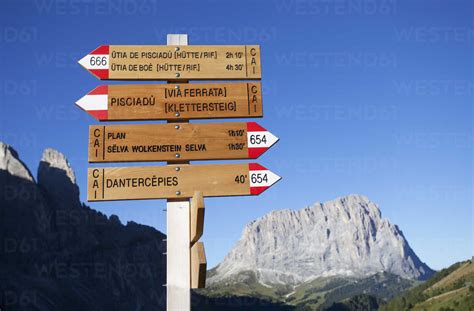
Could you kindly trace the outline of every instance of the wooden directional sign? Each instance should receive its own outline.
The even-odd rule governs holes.
[[[168,120],[211,118],[262,117],[262,98],[261,85],[258,81],[253,83],[170,84],[119,85],[100,86],[90,92],[75,103],[99,121],[136,120]]]
[[[81,59],[79,63],[97,77],[102,80],[106,79],[115,80],[131,79],[166,80],[192,80],[215,79],[261,79],[260,47],[256,45],[228,46],[146,46],[102,45]]]
[[[193,123],[149,124],[121,125],[91,126],[89,130],[89,162],[119,162],[142,161],[170,161],[178,159],[185,160],[239,159],[257,158],[279,140],[278,138],[255,122],[230,122],[228,123],[209,123],[205,124]]]
[[[195,289],[200,288],[205,288],[206,279],[207,263],[204,247],[204,244],[201,242],[196,242],[191,248],[191,288]]]
[[[204,220],[205,210],[204,199],[201,191],[196,191],[193,196],[191,200],[190,211],[190,245],[192,246],[202,237],[204,229]]]
[[[264,167],[256,163],[243,163],[237,164],[191,165],[171,165],[163,166],[88,168],[88,201],[107,201],[116,200],[151,199],[189,198],[193,196],[196,191],[201,191],[204,197],[252,195],[258,195],[278,181],[280,177]]]

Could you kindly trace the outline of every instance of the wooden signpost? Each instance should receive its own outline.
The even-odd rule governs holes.
[[[177,159],[186,160],[243,159],[256,159],[278,141],[278,138],[255,122],[243,122],[237,123],[227,122],[223,123],[194,124],[186,123],[124,125],[91,126],[89,130],[89,162],[120,162],[143,161],[172,161]]]
[[[205,288],[206,270],[207,266],[204,245],[199,241],[204,231],[204,197],[258,195],[280,180],[279,176],[257,163],[194,165],[188,163],[193,160],[256,159],[278,141],[277,137],[255,122],[189,123],[190,119],[241,118],[263,117],[261,82],[203,83],[188,84],[188,80],[261,80],[260,47],[256,45],[228,46],[187,46],[187,35],[168,35],[167,46],[136,46],[102,45],[81,59],[79,63],[100,80],[167,80],[167,84],[102,85],[94,89],[75,103],[98,121],[155,120],[167,120],[166,124],[93,125],[89,130],[89,162],[113,162],[168,161],[166,166],[92,167],[88,169],[88,201],[138,200],[143,199],[167,199],[167,311],[189,311],[191,307],[190,288]]]
[[[176,84],[108,85],[99,86],[77,101],[76,104],[95,118],[100,121],[141,120],[176,120],[197,119],[262,117],[262,94],[260,81],[243,83]]]
[[[195,191],[201,191],[204,197],[251,195],[258,195],[278,181],[280,177],[257,163],[243,163],[239,164],[185,165],[114,167],[100,168],[88,168],[88,201],[132,200],[141,199],[164,199],[191,198]]]
[[[206,274],[207,264],[205,255],[204,244],[201,242],[196,242],[191,248],[191,288],[205,288]]]
[[[191,213],[190,234],[190,245],[192,246],[200,239],[203,234],[204,228],[204,222],[205,208],[203,195],[201,191],[196,191],[193,196],[191,200],[190,213]]]
[[[173,46],[145,45],[141,46],[127,45],[102,45],[81,59],[79,63],[99,79],[120,80],[131,80],[135,79],[146,80],[193,80],[214,79],[218,80],[231,79],[239,79],[252,80],[261,78],[260,47],[256,45],[228,46]]]

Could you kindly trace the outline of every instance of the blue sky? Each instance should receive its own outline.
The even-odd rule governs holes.
[[[472,0],[367,0],[181,1],[158,2],[143,0],[99,1],[3,0],[0,5],[0,83],[0,139],[14,146],[32,170],[36,170],[43,148],[52,147],[65,153],[76,172],[82,198],[85,202],[87,158],[87,128],[96,121],[74,106],[74,102],[96,86],[103,84],[76,63],[80,58],[102,44],[166,44],[166,33],[188,33],[190,44],[261,44],[265,118],[256,121],[280,137],[280,141],[257,161],[283,176],[283,180],[259,197],[218,198],[207,199],[204,240],[209,267],[216,265],[237,241],[245,224],[275,209],[299,209],[318,201],[325,201],[353,193],[364,194],[379,205],[384,216],[401,228],[416,253],[433,268],[438,269],[473,255],[473,76],[473,13]],[[166,230],[165,200],[94,203],[90,206],[108,215],[116,213],[124,223],[131,220]]]

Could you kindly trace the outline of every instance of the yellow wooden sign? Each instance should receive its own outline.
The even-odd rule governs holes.
[[[263,116],[262,107],[261,82],[256,82],[250,83],[234,83],[184,84],[107,85],[99,86],[77,101],[76,104],[99,121],[142,120],[177,120],[211,118],[236,118],[259,117]]]
[[[90,126],[89,133],[89,162],[115,162],[193,160],[230,159],[255,159],[277,142],[278,138],[255,122],[230,122],[228,123],[208,123],[204,124],[194,123],[150,124]]]
[[[191,248],[191,288],[195,289],[200,288],[205,288],[206,280],[207,261],[204,248],[204,244],[201,242],[196,242]]]
[[[204,222],[205,208],[203,195],[201,191],[196,191],[193,196],[191,200],[190,211],[190,246],[194,245],[201,237],[204,231]]]
[[[132,79],[141,80],[189,80],[222,79],[246,79],[250,80],[261,79],[260,47],[256,45],[226,46],[176,46],[168,45],[164,46],[154,45],[143,46],[133,45],[102,45],[81,59],[79,63],[98,78],[104,80],[128,80]]]
[[[116,200],[149,199],[191,198],[196,191],[201,191],[204,197],[251,195],[257,195],[264,191],[278,181],[280,177],[264,167],[255,163],[235,164],[189,165],[146,166],[94,168],[88,168],[88,201],[105,201]]]

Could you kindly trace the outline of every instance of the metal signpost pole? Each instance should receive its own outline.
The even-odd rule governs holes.
[[[189,200],[172,199],[167,201],[167,287],[167,311],[186,311],[191,310],[191,297],[190,286],[191,282],[190,259],[190,205]],[[188,45],[188,39],[187,35],[179,34],[167,34],[167,45]],[[178,162],[167,162],[170,164],[175,164]],[[176,166],[176,171],[180,168]]]

